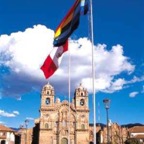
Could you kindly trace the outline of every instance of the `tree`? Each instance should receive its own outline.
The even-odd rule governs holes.
[[[125,144],[141,144],[139,140],[135,139],[130,139],[126,140]]]

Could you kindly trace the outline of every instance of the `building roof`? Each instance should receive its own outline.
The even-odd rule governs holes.
[[[140,139],[144,139],[144,135],[140,134],[142,135],[137,135],[132,138]]]
[[[0,131],[12,132],[15,131],[10,128],[0,124]]]
[[[131,128],[129,130],[130,133],[144,133],[144,126],[135,126]]]

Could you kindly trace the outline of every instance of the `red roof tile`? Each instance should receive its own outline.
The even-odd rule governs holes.
[[[136,135],[132,138],[140,139],[144,139],[144,135]]]
[[[130,127],[129,132],[134,133],[144,133],[144,126],[135,126],[131,128]]]
[[[9,132],[15,131],[13,130],[12,129],[0,124],[0,131],[4,131]]]

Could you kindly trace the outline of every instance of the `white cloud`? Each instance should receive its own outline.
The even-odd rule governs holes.
[[[13,114],[18,115],[19,115],[19,112],[17,111],[13,111]]]
[[[35,119],[31,117],[27,117],[26,119],[30,121],[33,121]]]
[[[5,74],[1,76],[3,85],[0,96],[8,96],[6,95],[17,97],[15,98],[21,97],[22,94],[29,92],[36,88],[40,88],[49,81],[45,79],[43,73],[40,69],[40,67],[51,50],[53,46],[53,41],[54,31],[42,25],[38,25],[27,29],[23,32],[12,33],[11,35],[1,35],[0,38],[0,69],[3,66],[8,69],[9,73],[8,75]],[[122,78],[118,78],[119,75],[124,72],[128,75],[134,71],[135,67],[133,64],[131,64],[128,57],[124,56],[123,47],[120,45],[113,46],[111,50],[106,50],[107,46],[104,44],[99,44],[94,47],[95,69],[96,67],[95,74],[96,79],[95,82],[95,87],[97,91],[109,92],[113,92],[122,89],[125,84],[128,84],[126,80]],[[92,72],[91,68],[92,58],[91,45],[90,41],[86,38],[81,38],[77,40],[69,39],[69,47],[71,58],[71,83],[72,89],[74,88],[81,82],[88,87],[89,91],[91,88],[88,83],[91,83]],[[55,88],[65,92],[67,85],[66,81],[68,81],[68,53],[65,53],[61,64],[59,68],[53,76],[49,78],[49,80]],[[63,87],[61,87],[61,83],[63,83]]]
[[[18,111],[14,111],[11,113],[3,111],[5,110],[0,110],[0,116],[7,117],[15,117],[20,113]]]
[[[132,98],[139,94],[139,92],[131,92],[129,95],[129,97],[133,97]]]
[[[127,84],[131,84],[132,83],[144,81],[144,76],[140,77],[138,77],[134,76],[132,80],[128,81]]]
[[[10,36],[6,35],[2,35],[0,38],[0,47],[1,51],[0,52],[3,56],[0,62],[0,63],[10,67],[13,72],[16,73],[21,73],[21,72],[26,74],[31,75],[36,77],[37,75],[39,77],[41,73],[38,71],[40,66],[43,62],[45,58],[50,51],[52,47],[53,33],[53,31],[49,29],[48,29],[44,26],[39,25],[37,26],[32,27],[34,28],[29,28],[24,31],[26,32],[22,32],[12,33]]]

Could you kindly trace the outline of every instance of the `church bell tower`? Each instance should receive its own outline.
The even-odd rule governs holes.
[[[41,108],[48,108],[54,106],[54,89],[49,83],[45,85],[42,90],[41,101]]]
[[[76,138],[77,143],[79,143],[83,142],[84,144],[88,144],[87,139],[89,139],[89,104],[88,106],[89,101],[88,97],[88,93],[87,89],[82,86],[82,84],[81,84],[75,89],[74,98],[74,102],[76,113]],[[81,139],[81,140],[79,139],[80,137]]]
[[[88,109],[89,105],[88,107],[88,93],[87,89],[82,86],[82,84],[79,84],[81,85],[77,88],[76,88],[74,96],[74,99],[75,107],[77,110],[82,109]]]
[[[53,143],[51,142],[52,132],[53,123],[51,115],[51,113],[55,112],[54,111],[54,98],[55,92],[54,94],[54,89],[49,83],[47,84],[42,88],[41,97],[40,115],[39,130],[40,130],[39,135],[39,144],[45,144],[45,143],[49,144]],[[48,140],[46,143],[47,138]]]

